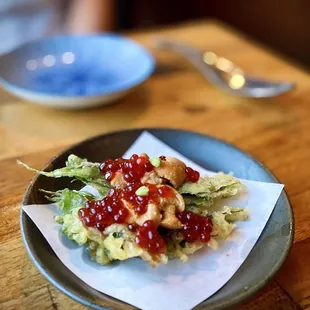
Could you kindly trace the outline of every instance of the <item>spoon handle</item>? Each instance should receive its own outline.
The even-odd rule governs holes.
[[[223,81],[217,69],[205,63],[203,60],[201,52],[197,49],[185,44],[177,42],[173,40],[159,37],[160,38],[155,38],[155,45],[159,48],[171,50],[179,53],[185,57],[211,84],[222,87],[227,88],[227,85]]]

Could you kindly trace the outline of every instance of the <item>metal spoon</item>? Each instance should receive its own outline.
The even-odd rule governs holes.
[[[228,93],[243,97],[260,98],[274,97],[292,90],[295,86],[295,84],[290,82],[273,82],[252,77],[244,74],[242,70],[234,65],[232,62],[225,58],[217,56],[214,52],[209,52],[201,53],[199,50],[187,45],[165,38],[155,38],[155,47],[164,49],[168,49],[179,53],[186,57],[195,68],[213,85]]]

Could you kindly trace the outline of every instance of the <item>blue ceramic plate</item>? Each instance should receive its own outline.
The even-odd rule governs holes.
[[[294,222],[292,210],[285,191],[283,191],[267,224],[255,246],[243,264],[225,286],[198,306],[197,309],[214,310],[225,309],[237,304],[253,295],[260,289],[272,278],[282,265],[288,253],[293,241]],[[170,129],[146,129],[153,135],[188,158],[205,168],[214,171],[222,171],[228,173],[233,171],[236,177],[265,182],[278,182],[268,169],[247,154],[231,145],[211,137],[190,132]],[[38,270],[58,289],[80,303],[95,309],[120,309],[133,310],[131,306],[97,291],[86,284],[65,267],[54,253],[32,220],[21,209],[21,232],[27,251]],[[72,147],[52,160],[46,167],[47,170],[63,167],[69,154],[73,153],[83,158],[87,158],[91,161],[99,162],[109,158],[121,157],[143,131],[138,129],[102,135],[82,142]],[[40,188],[55,191],[67,187],[71,188],[77,185],[66,178],[57,179],[49,178],[39,175],[34,178],[29,187],[23,200],[23,204],[38,204],[47,203]]]
[[[0,57],[0,81],[4,88],[16,95],[31,102],[44,104],[56,107],[76,108],[87,107],[107,103],[121,96],[129,90],[143,82],[154,70],[154,61],[152,57],[144,48],[133,41],[118,35],[110,34],[101,35],[73,36],[62,36],[50,38],[25,44],[9,54]]]

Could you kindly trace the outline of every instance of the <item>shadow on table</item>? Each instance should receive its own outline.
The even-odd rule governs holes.
[[[24,135],[31,136],[32,138],[57,140],[60,145],[63,142],[80,139],[108,131],[131,127],[134,122],[144,113],[147,108],[149,100],[149,90],[145,87],[141,86],[120,100],[112,104],[95,108],[79,110],[58,110],[35,105],[18,103],[9,105],[1,112],[7,114],[2,119],[3,125],[9,129],[11,128],[16,132],[20,132]]]

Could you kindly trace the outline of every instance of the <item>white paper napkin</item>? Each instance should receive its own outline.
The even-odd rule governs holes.
[[[187,263],[172,259],[167,265],[161,265],[156,268],[152,268],[140,259],[132,259],[109,266],[102,266],[92,261],[83,247],[77,246],[74,242],[67,239],[61,232],[61,225],[55,222],[54,217],[58,211],[55,205],[35,205],[23,206],[24,211],[28,214],[40,230],[56,254],[66,267],[91,287],[120,300],[146,310],[188,310],[199,304],[220,289],[235,273],[249,254],[263,230],[271,214],[284,186],[280,184],[266,183],[242,180],[249,190],[237,198],[226,200],[225,204],[231,206],[242,206],[250,209],[250,219],[245,222],[238,222],[238,228],[228,239],[220,243],[219,249],[215,251],[210,249],[202,250],[192,255]],[[158,156],[163,155],[176,157],[182,160],[188,165],[197,170],[203,175],[212,173],[203,169],[163,143],[147,132],[144,132],[125,153],[123,157],[128,157],[132,154],[145,152],[151,156]]]

